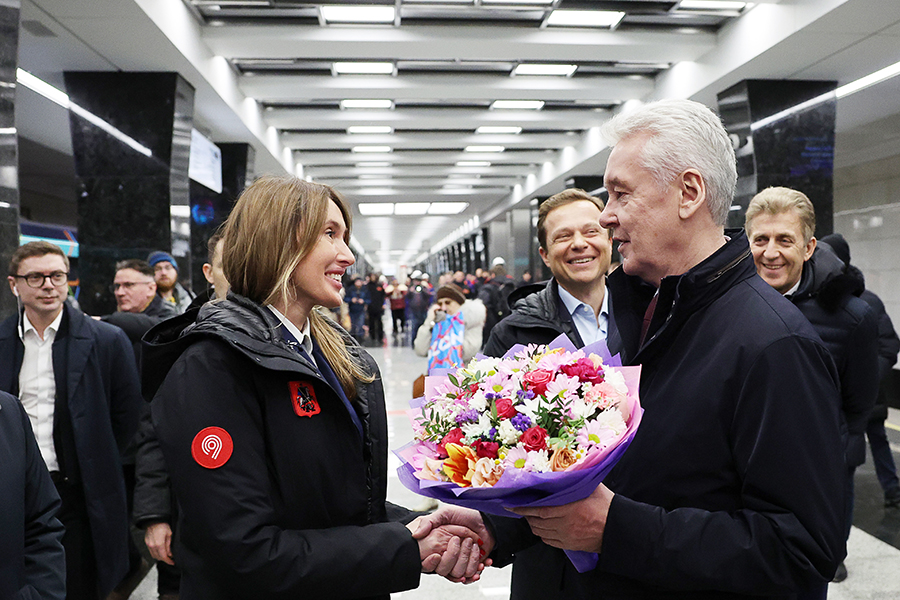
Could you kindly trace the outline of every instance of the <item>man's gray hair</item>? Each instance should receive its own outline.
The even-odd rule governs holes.
[[[650,134],[642,150],[642,165],[652,172],[659,186],[665,186],[687,169],[696,169],[701,175],[706,186],[707,205],[717,225],[725,225],[735,191],[737,177],[735,153],[728,135],[719,117],[703,104],[688,100],[662,100],[646,104],[632,112],[620,113],[601,127],[601,135],[611,147],[625,139],[644,134]]]

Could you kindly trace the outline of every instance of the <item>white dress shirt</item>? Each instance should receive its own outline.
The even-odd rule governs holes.
[[[45,330],[43,340],[26,315],[23,314],[23,327],[20,334],[24,347],[24,355],[19,377],[19,398],[30,420],[33,431],[48,470],[57,472],[59,468],[53,437],[55,395],[56,391],[52,357],[52,346],[62,318],[62,311]]]
[[[561,286],[558,287],[560,298],[572,317],[573,323],[585,346],[600,340],[606,340],[608,333],[608,317],[609,311],[608,307],[609,289],[605,289],[603,300],[599,317],[595,316],[593,308],[576,298]]]
[[[307,319],[302,330],[298,329],[295,325],[275,308],[271,305],[265,306],[275,315],[300,344],[310,357],[312,357],[313,347],[310,331],[311,331],[309,318]]]

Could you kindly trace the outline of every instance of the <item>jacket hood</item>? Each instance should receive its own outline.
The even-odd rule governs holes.
[[[181,355],[192,343],[204,337],[220,339],[237,351],[247,355],[255,362],[273,370],[300,370],[311,375],[316,375],[281,337],[279,332],[280,322],[271,311],[242,296],[229,292],[225,300],[208,303],[159,324],[147,332],[143,339],[142,382],[142,391],[146,400],[151,400],[172,366]],[[348,347],[355,345],[344,332]]]
[[[804,265],[801,277],[800,286],[792,299],[798,301],[813,297],[827,312],[833,312],[839,307],[843,298],[848,295],[859,296],[865,288],[865,283],[858,269],[848,269],[844,262],[840,259],[828,244],[818,245],[812,256]]]
[[[487,311],[485,306],[482,301],[477,300],[466,300],[461,306],[462,317],[465,323],[466,327],[480,327],[485,324]]]

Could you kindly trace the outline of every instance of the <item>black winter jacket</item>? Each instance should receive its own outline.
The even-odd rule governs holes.
[[[539,290],[515,300],[515,293],[510,298],[513,310],[511,314],[495,325],[483,350],[484,355],[501,357],[514,344],[547,344],[561,334],[566,334],[577,348],[584,345],[566,309],[559,296],[559,284],[555,279],[551,279],[542,290],[537,284],[528,287]],[[613,318],[609,319],[607,344],[614,354],[621,342]],[[612,298],[609,298],[609,310],[612,315]]]
[[[888,383],[887,378],[897,360],[900,349],[900,340],[882,301],[874,292],[867,289],[860,294],[859,298],[867,303],[876,316],[878,327],[878,374],[880,385],[875,405],[870,415],[870,420],[885,421],[888,415],[887,404],[888,395],[886,387]],[[865,281],[863,275],[855,266],[848,265],[848,271],[858,275],[861,281]]]
[[[846,481],[840,433],[837,376],[827,350],[801,313],[756,274],[745,234],[729,230],[730,242],[684,275],[663,278],[646,342],[639,347],[642,319],[655,290],[619,269],[608,277],[608,287],[615,301],[613,316],[622,339],[624,364],[642,365],[640,397],[645,413],[634,440],[604,483],[616,494],[609,510],[598,567],[580,575],[566,562],[563,573],[542,573],[560,582],[562,597],[573,599],[677,598],[682,599],[795,598],[798,592],[824,587],[845,553],[843,486]],[[497,560],[521,543],[521,528],[507,528],[492,519],[498,539]]]
[[[277,319],[269,310],[230,292],[228,298],[158,325],[145,337],[144,392],[152,401],[153,422],[179,505],[177,556],[183,572],[181,598],[386,598],[389,593],[417,586],[421,567],[417,544],[400,521],[410,513],[386,502],[387,458],[387,426],[381,380],[359,385],[352,405],[365,429],[362,440],[339,396],[314,367],[280,339]],[[233,442],[233,455],[215,469],[199,464],[199,433],[210,426],[225,430]],[[349,350],[373,373],[378,374],[373,360],[342,330]],[[316,345],[314,356],[320,365],[324,359]]]
[[[842,411],[849,434],[846,452],[848,466],[855,467],[865,462],[865,429],[877,396],[879,379],[878,364],[878,325],[875,315],[865,302],[857,297],[864,290],[864,280],[847,271],[843,262],[828,245],[818,246],[813,255],[804,265],[799,288],[790,299],[808,319],[831,353],[837,367],[841,386]]]

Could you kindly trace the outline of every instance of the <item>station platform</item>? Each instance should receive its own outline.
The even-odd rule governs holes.
[[[900,509],[884,510],[882,494],[869,456],[866,464],[857,470],[854,524],[848,546],[847,568],[850,575],[843,583],[829,585],[829,598],[835,600],[881,600],[900,597]],[[388,411],[390,448],[398,448],[411,440],[412,432],[405,412],[411,397],[413,381],[426,370],[426,359],[416,355],[404,337],[393,338],[388,329],[387,342],[383,347],[367,348],[379,365],[382,372]],[[392,599],[413,600],[483,600],[487,598],[508,599],[511,567],[501,569],[488,569],[479,582],[466,586],[451,583],[435,575],[422,575],[420,588],[392,595]],[[422,503],[423,498],[405,489],[394,474],[388,483],[388,500],[413,509]],[[887,428],[896,461],[900,462],[900,412],[891,408]],[[131,597],[137,600],[156,600],[156,572],[154,568]],[[395,473],[400,460],[390,454],[389,471]]]

